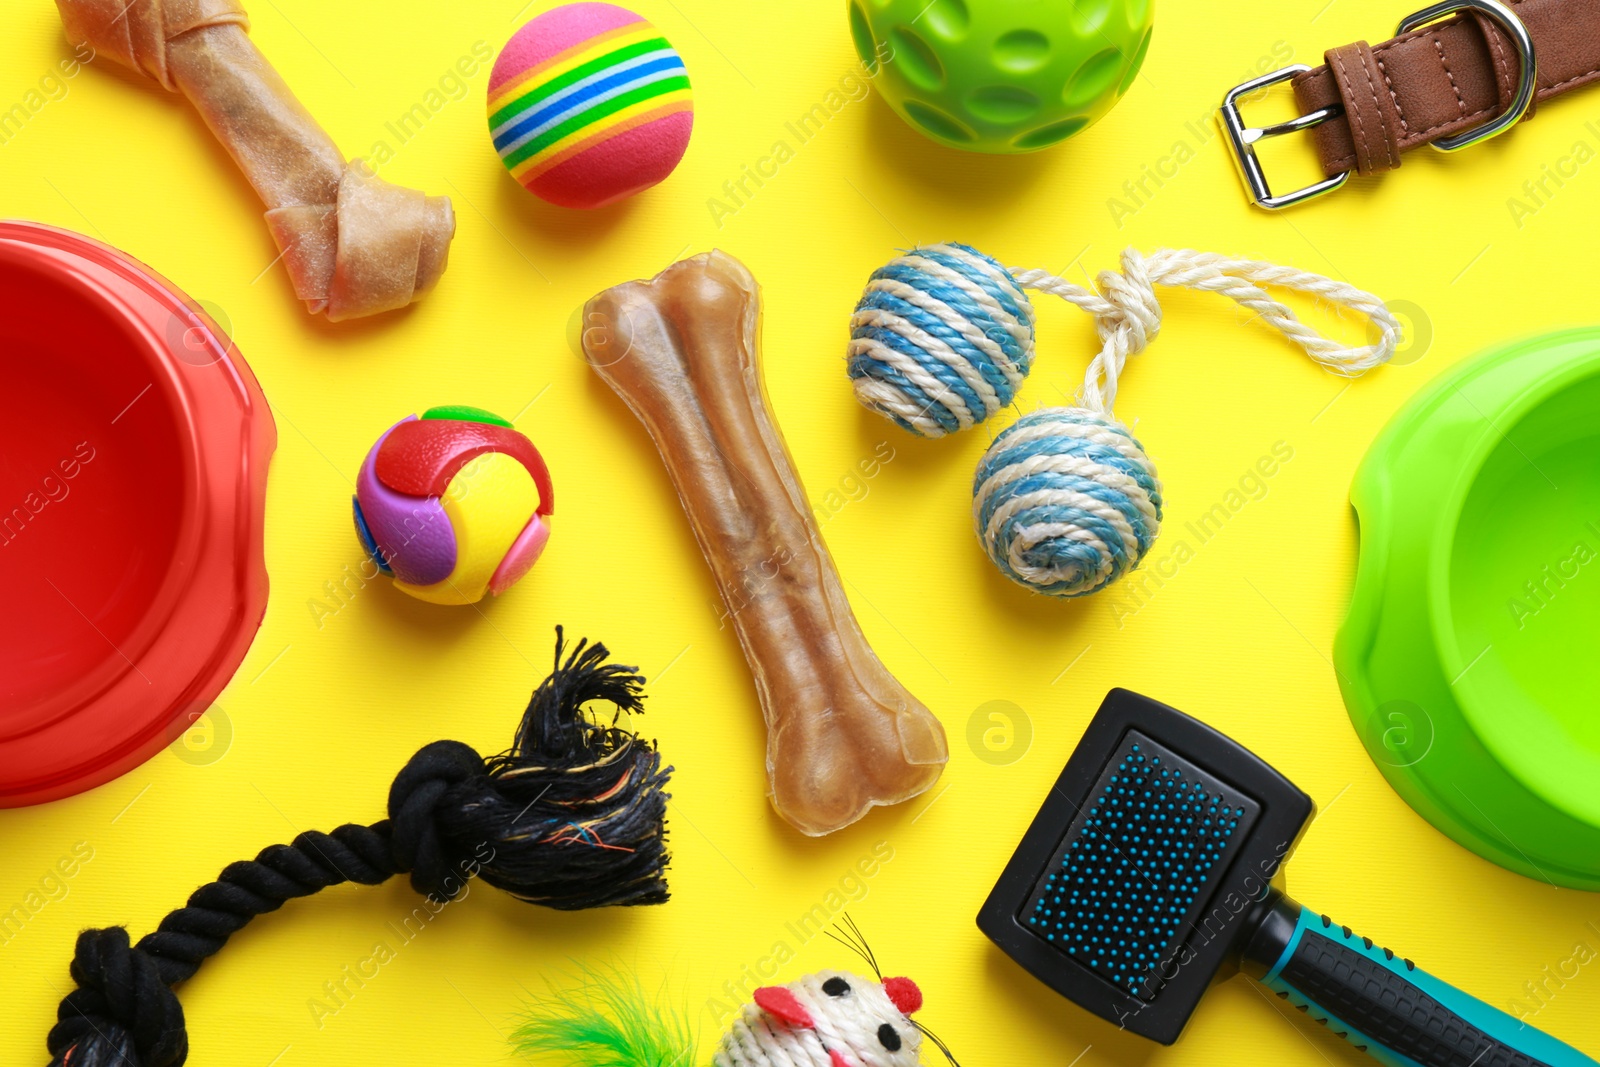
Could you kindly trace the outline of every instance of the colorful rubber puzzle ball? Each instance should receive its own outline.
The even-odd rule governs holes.
[[[550,535],[554,491],[545,462],[530,440],[494,414],[464,405],[429,408],[421,417],[409,416],[385,432],[366,457],[359,474],[353,503],[356,532],[373,561],[404,593],[435,604],[456,605],[476,603],[487,593],[501,594],[523,577],[542,554]]]
[[[912,127],[940,144],[967,150],[1006,154],[1037,151],[1076,135],[1104,116],[1133,85],[1150,46],[1153,16],[1149,0],[852,0],[848,6],[850,30],[858,55],[886,102]]]
[[[495,149],[514,178],[539,197],[558,206],[590,209],[616,202],[661,182],[675,169],[687,149],[693,125],[693,107],[687,71],[681,57],[651,23],[627,9],[603,2],[565,4],[539,15],[519,29],[501,51],[492,70],[488,91],[488,124]]]

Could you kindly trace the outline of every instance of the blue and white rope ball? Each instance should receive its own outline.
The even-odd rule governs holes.
[[[976,425],[1009,404],[1031,368],[1034,351],[1034,307],[1006,267],[969,246],[943,242],[904,253],[873,274],[851,320],[848,366],[858,400],[908,430],[925,437],[937,437]]]
[[[984,551],[1007,577],[1037,592],[1060,597],[1077,597],[1095,593],[1137,566],[1157,538],[1162,515],[1162,486],[1139,441],[1113,417],[1081,408],[1051,408],[1030,413],[1002,432],[981,459],[974,478],[974,520]]]
[[[1035,312],[1018,279],[1001,263],[964,244],[942,243],[905,252],[873,274],[851,320],[848,368],[859,401],[911,432],[933,438],[975,426],[1009,405],[1032,367]],[[1095,593],[1137,566],[1155,541],[1162,517],[1161,483],[1139,441],[1110,414],[1084,408],[1051,408],[1028,414],[999,435],[980,462],[974,481],[974,519],[983,551],[1008,578],[1032,590],[1052,596],[1073,597]]]

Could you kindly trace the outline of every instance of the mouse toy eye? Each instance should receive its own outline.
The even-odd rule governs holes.
[[[902,1041],[898,1033],[891,1024],[885,1023],[878,1028],[877,1035],[880,1044],[889,1052],[898,1052],[902,1046]]]
[[[842,997],[851,993],[851,987],[845,979],[839,977],[835,977],[827,980],[822,986],[823,992],[832,997]]]

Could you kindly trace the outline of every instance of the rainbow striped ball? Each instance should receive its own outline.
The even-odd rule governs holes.
[[[488,91],[489,130],[496,150],[512,176],[545,201],[566,207],[595,208],[618,201],[661,182],[675,169],[687,148],[694,120],[689,80],[681,57],[651,23],[631,11],[608,3],[588,2],[563,5],[541,14],[520,28],[501,51],[492,70]]]
[[[542,554],[550,534],[553,492],[546,464],[530,440],[497,415],[468,406],[432,407],[420,417],[410,415],[384,433],[368,454],[359,472],[353,506],[357,535],[379,571],[392,575],[396,588],[431,603],[454,605],[475,603],[489,592],[499,595],[524,576]]]

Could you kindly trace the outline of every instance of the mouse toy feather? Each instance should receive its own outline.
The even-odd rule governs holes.
[[[692,1067],[696,1062],[696,1039],[690,1024],[659,1000],[649,998],[638,979],[615,969],[599,970],[584,967],[578,986],[533,1001],[511,1038],[514,1049],[545,1062],[564,1063],[572,1067]]]
[[[710,1067],[918,1067],[924,1032],[909,1017],[922,1006],[922,993],[909,978],[872,979],[837,971],[823,971],[781,986],[762,987],[736,1017],[710,1059]],[[534,1001],[511,1039],[515,1048],[537,1062],[568,1067],[708,1067],[699,1059],[693,1029],[670,1009],[648,998],[637,979],[614,971],[585,971],[580,985]]]

